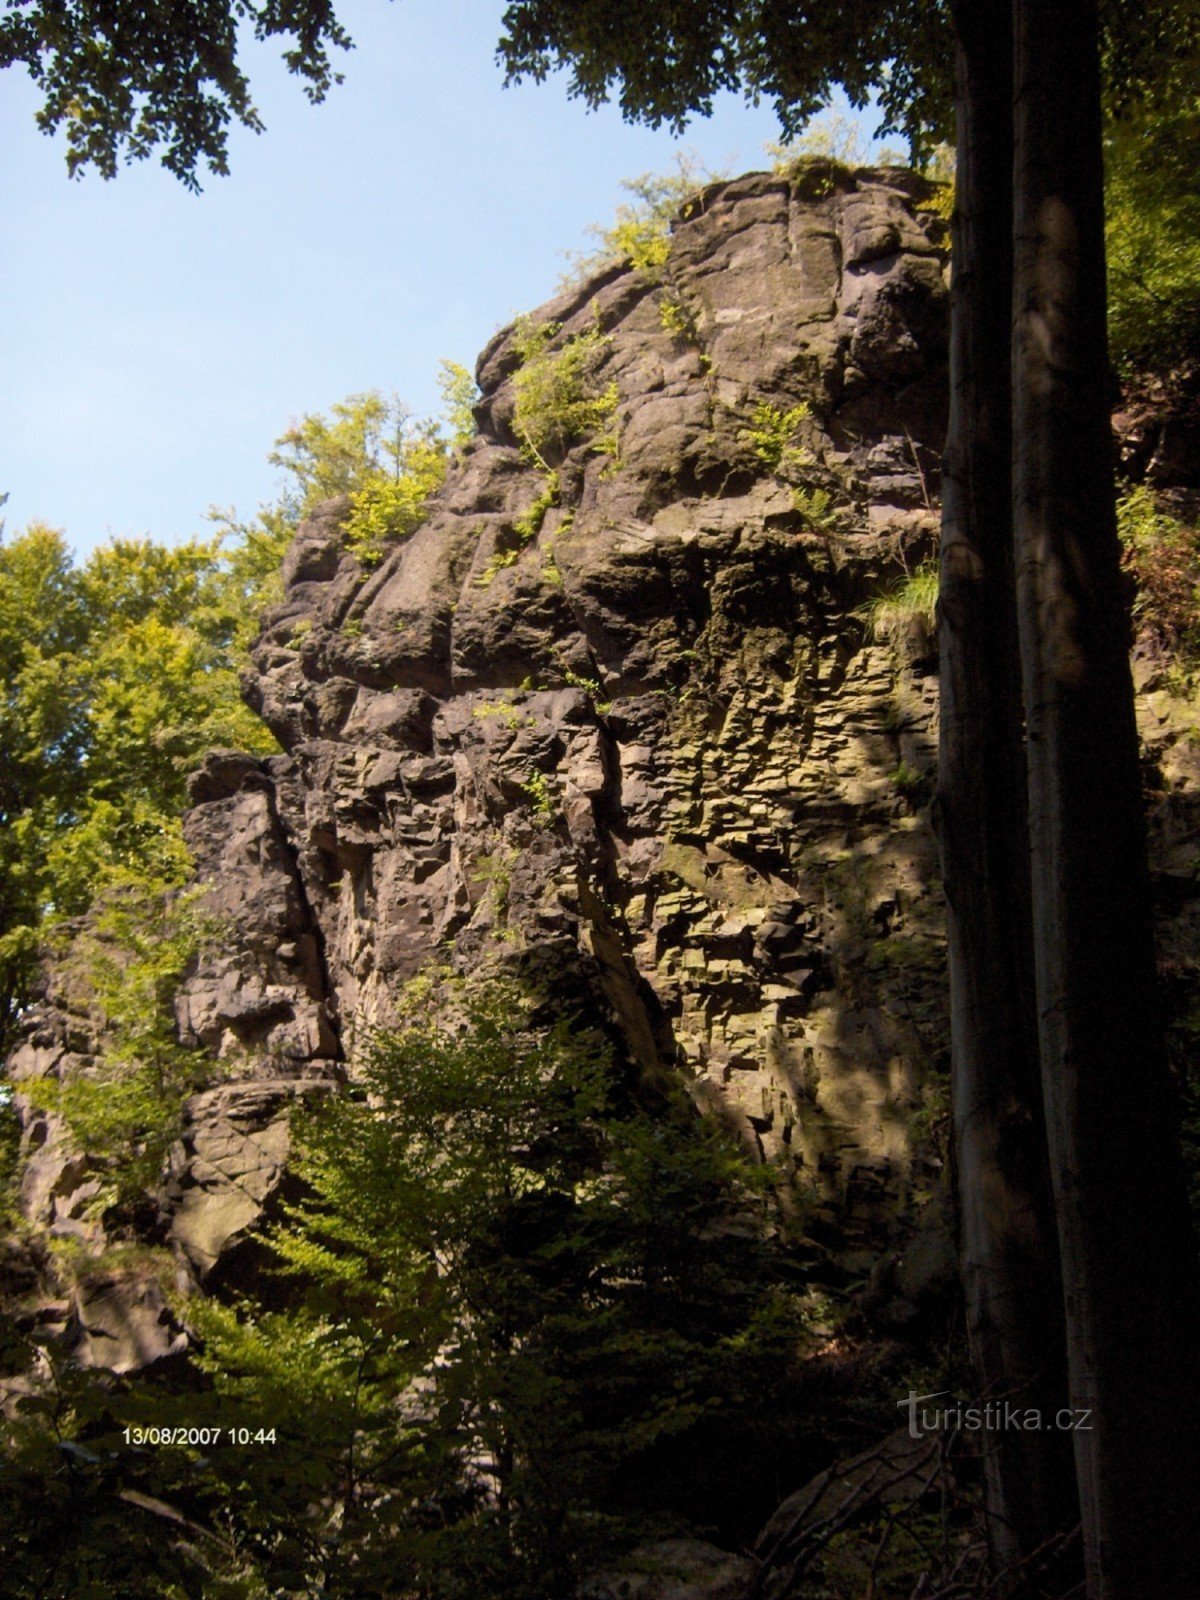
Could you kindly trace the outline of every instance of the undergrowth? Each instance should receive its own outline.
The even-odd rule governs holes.
[[[1151,487],[1143,484],[1130,489],[1118,499],[1117,519],[1124,563],[1137,585],[1132,612],[1139,636],[1164,652],[1172,654],[1186,670],[1200,665],[1200,530],[1187,526],[1163,508]]]

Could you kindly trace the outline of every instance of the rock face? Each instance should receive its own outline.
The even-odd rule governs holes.
[[[766,173],[710,187],[679,218],[662,278],[613,265],[538,311],[553,350],[600,329],[594,385],[615,394],[616,456],[569,437],[538,462],[521,446],[515,330],[501,332],[479,358],[478,430],[421,528],[372,571],[346,546],[343,502],[329,502],[302,528],[284,564],[284,601],[266,616],[244,689],[287,753],[264,761],[216,751],[193,780],[187,837],[224,935],[189,975],[176,1002],[181,1039],[215,1056],[215,1087],[192,1099],[161,1225],[201,1279],[258,1214],[285,1158],[284,1111],[292,1098],[338,1076],[353,1027],[385,1020],[405,982],[438,963],[468,974],[504,967],[604,1019],[644,1072],[679,1072],[765,1156],[784,1164],[810,1204],[813,1240],[837,1221],[841,1272],[868,1271],[887,1244],[913,1171],[913,1128],[941,1052],[941,951],[932,838],[920,808],[935,750],[935,660],[925,629],[874,641],[859,611],[868,597],[931,551],[945,376],[945,229],[910,173],[810,168],[798,184]],[[37,1014],[14,1073],[58,1072],[80,1059],[63,995]],[[67,1229],[86,1198],[67,1164],[27,1182],[29,1212],[49,1229]]]
[[[862,607],[932,551],[945,388],[946,270],[942,225],[911,173],[808,168],[799,183],[765,173],[709,187],[677,221],[662,278],[614,265],[541,308],[553,351],[599,329],[594,385],[616,397],[607,451],[585,436],[532,460],[518,409],[519,334],[503,330],[479,358],[479,428],[422,526],[372,570],[346,544],[346,502],[329,502],[300,531],[284,565],[284,601],[266,616],[244,690],[286,752],[263,761],[216,751],[194,777],[187,835],[223,937],[195,963],[176,1000],[180,1038],[213,1057],[212,1087],[194,1097],[161,1202],[160,1232],[200,1280],[226,1267],[276,1184],[286,1155],[285,1108],[341,1076],[355,1026],[386,1021],[406,981],[438,965],[469,975],[505,968],[605,1022],[642,1071],[683,1073],[698,1098],[792,1176],[813,1248],[833,1281],[866,1277],[908,1310],[950,1264],[921,1134],[936,1109],[945,1051],[943,933],[927,801],[936,744],[936,650],[919,615],[875,638]],[[77,1231],[90,1194],[87,1172],[41,1113],[30,1117],[26,1209],[49,1232]],[[51,989],[12,1065],[15,1077],[72,1070],[96,1047],[66,993]],[[1194,828],[1196,776],[1166,710],[1155,723],[1178,840]],[[147,1302],[136,1325],[143,1340],[157,1313]]]
[[[880,584],[929,552],[944,378],[945,284],[940,220],[920,209],[921,185],[898,171],[835,182],[831,171],[806,199],[785,179],[761,174],[708,189],[677,226],[664,282],[614,267],[543,307],[534,321],[556,325],[552,350],[597,327],[605,336],[595,386],[616,385],[616,460],[583,438],[557,455],[558,499],[528,533],[546,474],[520,445],[514,330],[499,334],[479,360],[479,432],[422,528],[369,573],[344,545],[336,501],[303,527],[285,563],[285,601],[266,617],[246,691],[289,754],[238,776],[223,757],[199,778],[191,830],[227,904],[232,888],[269,914],[269,936],[252,915],[254,945],[191,981],[181,1004],[197,1037],[221,1050],[255,1042],[289,1059],[336,1058],[321,1028],[383,1020],[403,983],[438,962],[469,973],[500,962],[605,1012],[644,1071],[678,1070],[819,1203],[847,1218],[893,1212],[911,1171],[912,1125],[937,1045],[940,951],[932,839],[918,806],[935,750],[933,654],[927,637],[873,641],[858,610]],[[805,403],[785,460],[772,459],[758,433]]]

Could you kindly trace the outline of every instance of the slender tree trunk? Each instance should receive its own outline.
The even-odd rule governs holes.
[[[1043,1082],[1065,1293],[1071,1405],[1089,1411],[1088,1430],[1074,1433],[1090,1597],[1094,1600],[1182,1600],[1198,1593],[1191,1536],[1200,1490],[1196,1374],[1200,1296],[1156,1008],[1153,945],[1137,744],[1114,514],[1106,347],[1101,135],[1096,0],[1014,0],[1016,92],[1014,366],[1015,521],[1020,639],[1027,724],[1036,975]]]
[[[1034,993],[1024,751],[1012,558],[1010,361],[1012,278],[1012,29],[1010,0],[962,0],[953,8],[957,43],[957,175],[953,243],[950,426],[944,465],[940,606],[940,745],[937,813],[947,902],[951,992],[952,1094],[962,1279],[973,1364],[984,1396],[1051,1414],[1065,1403],[1066,1375],[1061,1286],[1042,1109]],[[1078,1519],[1070,1441],[1064,1434],[1013,1429],[984,1436],[990,1543],[997,1566],[1009,1565]]]

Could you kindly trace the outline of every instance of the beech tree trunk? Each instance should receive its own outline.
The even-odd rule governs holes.
[[[1200,1294],[1156,1009],[1152,927],[1136,731],[1115,526],[1106,346],[1101,131],[1096,0],[1015,0],[1015,283],[1013,341],[1016,551],[1020,643],[1027,724],[1035,963],[1044,1096],[1065,1294],[1071,1405],[1088,1411],[1087,1430],[1074,1433],[1090,1600],[1183,1600],[1198,1593],[1192,1541],[1200,1484],[1196,1372]]]
[[[1055,1414],[1067,1401],[1061,1285],[1041,1096],[1034,989],[1024,746],[1013,573],[1010,372],[1012,272],[1012,29],[1010,0],[962,0],[953,8],[956,36],[957,169],[952,268],[950,426],[944,462],[939,627],[941,725],[937,817],[947,904],[951,995],[952,1096],[961,1271],[972,1360],[983,1397]],[[1078,1519],[1070,1436],[1013,1429],[984,1435],[990,1545],[997,1568],[1012,1564]]]

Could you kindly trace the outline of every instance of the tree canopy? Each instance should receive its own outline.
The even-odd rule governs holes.
[[[19,1003],[38,931],[48,919],[84,911],[97,888],[129,874],[162,885],[180,882],[188,869],[180,828],[186,769],[213,743],[265,750],[272,741],[241,703],[237,687],[238,649],[246,600],[216,539],[193,540],[171,549],[146,540],[117,540],[76,567],[63,534],[37,523],[0,547],[0,720],[6,757],[0,779],[0,1000],[5,1026]]]
[[[6,0],[0,19],[0,66],[23,65],[45,97],[37,121],[45,133],[66,129],[68,167],[73,176],[91,165],[105,177],[114,177],[120,160],[142,159],[161,148],[163,164],[190,189],[199,189],[197,170],[203,165],[218,175],[227,172],[227,129],[233,120],[256,132],[263,128],[238,56],[247,30],[258,40],[282,39],[287,68],[302,79],[309,99],[319,102],[339,77],[331,64],[331,52],[352,47],[330,0],[194,0],[186,6],[130,0]]]
[[[749,97],[772,99],[787,137],[829,102],[836,85],[843,87],[852,104],[861,108],[876,95],[889,131],[902,132],[916,143],[947,134],[952,120],[953,44],[946,7],[909,0],[852,0],[841,6],[808,7],[767,0],[681,0],[632,8],[617,0],[516,0],[507,7],[499,50],[511,83],[528,77],[540,82],[560,67],[570,70],[570,92],[594,107],[608,100],[615,90],[625,116],[680,130],[693,114],[709,115],[718,91],[743,89]]]
[[[874,99],[882,114],[881,132],[903,134],[917,150],[954,135],[954,14],[973,7],[911,0],[847,0],[847,4],[814,6],[770,0],[680,0],[630,7],[621,0],[509,0],[498,50],[511,82],[542,81],[554,70],[570,72],[570,92],[594,108],[615,96],[626,117],[680,130],[692,116],[710,114],[716,93],[728,89],[773,102],[786,138],[826,105],[839,85],[859,110]],[[1108,79],[1115,108],[1124,109],[1162,77],[1164,63],[1186,62],[1200,43],[1200,18],[1188,0],[1152,0],[1137,6],[1125,0],[1100,0]]]
[[[1173,82],[1170,76],[1150,96],[1118,117],[1110,117],[1106,136],[1107,236],[1110,340],[1114,357],[1124,369],[1166,364],[1200,352],[1200,196],[1193,178],[1200,160],[1200,97],[1190,82]]]
[[[0,1515],[14,1596],[111,1594],[116,1587],[86,1586],[113,1541],[142,1549],[142,1570],[122,1581],[120,1593],[162,1600],[189,1594],[419,1596],[424,1600],[562,1600],[597,1559],[610,1560],[642,1534],[738,1499],[726,1480],[732,1462],[753,1477],[763,1455],[792,1445],[801,1420],[799,1357],[820,1304],[788,1264],[767,1177],[717,1124],[699,1119],[683,1092],[652,1111],[636,1104],[603,1037],[573,1025],[546,1026],[546,1007],[516,988],[482,984],[449,996],[457,1024],[430,1022],[431,985],[410,989],[400,1027],[362,1042],[353,1087],[294,1117],[293,1203],[260,1236],[270,1265],[239,1300],[176,1296],[175,1312],[194,1332],[203,1384],[106,1386],[102,1374],[63,1371],[54,1392],[31,1397],[0,1423],[7,1447]],[[173,1521],[185,1507],[195,1535],[166,1573],[153,1529],[154,1507]],[[177,1428],[191,1442],[149,1451],[121,1443],[125,1427]]]

